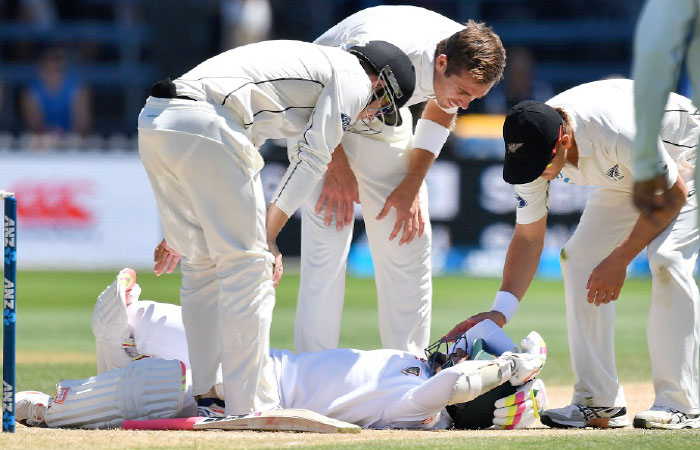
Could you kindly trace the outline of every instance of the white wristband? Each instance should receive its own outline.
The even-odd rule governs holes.
[[[417,122],[412,144],[413,148],[420,148],[428,151],[434,154],[436,158],[440,153],[450,133],[449,129],[431,120],[421,118]]]
[[[509,292],[505,291],[499,291],[496,295],[492,306],[490,310],[500,312],[504,315],[507,324],[508,323],[519,307],[519,303],[518,299],[514,295]]]

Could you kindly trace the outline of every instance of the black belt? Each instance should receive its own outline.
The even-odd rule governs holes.
[[[182,95],[177,95],[176,88],[174,84],[171,79],[168,77],[155,83],[151,87],[150,92],[150,96],[158,98],[164,98],[168,99],[173,98],[184,99],[193,101],[197,100],[190,97]]]

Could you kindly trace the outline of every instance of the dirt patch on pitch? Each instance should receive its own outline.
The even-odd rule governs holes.
[[[8,450],[12,449],[25,450],[31,448],[43,448],[77,450],[87,449],[164,448],[186,449],[197,448],[210,450],[222,448],[279,448],[325,446],[366,446],[370,445],[393,446],[410,443],[416,447],[445,445],[449,447],[462,442],[476,444],[482,440],[491,440],[497,446],[505,443],[497,438],[555,438],[562,435],[573,437],[578,435],[598,432],[591,430],[566,430],[550,429],[537,423],[536,429],[507,431],[491,430],[465,431],[445,431],[427,432],[403,430],[363,430],[361,434],[345,435],[325,435],[305,433],[291,433],[204,431],[193,432],[173,431],[134,431],[114,430],[110,431],[60,430],[29,428],[18,425],[15,435],[0,435],[0,447]],[[624,385],[631,420],[633,414],[649,407],[653,400],[653,389],[651,383],[628,383]],[[548,388],[549,406],[560,407],[569,403],[572,391],[571,386],[553,386]],[[641,433],[631,428],[604,432],[607,433]]]

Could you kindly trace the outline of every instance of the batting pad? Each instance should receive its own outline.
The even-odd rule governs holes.
[[[49,428],[66,427],[95,429],[120,427],[124,419],[150,419],[175,417],[183,407],[185,385],[185,367],[180,361],[149,358],[132,362],[123,369],[112,370],[87,379],[77,380],[64,380],[58,383],[56,394],[49,407],[45,419]]]
[[[263,412],[258,412],[241,416],[230,416],[222,418],[209,418],[195,417],[176,419],[146,420],[125,420],[121,428],[135,430],[243,430],[266,431],[287,431],[325,433],[360,433],[361,429],[359,426],[327,417],[312,411],[301,409],[276,409]]]

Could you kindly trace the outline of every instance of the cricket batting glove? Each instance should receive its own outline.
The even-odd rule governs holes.
[[[545,342],[541,335],[535,331],[531,331],[527,336],[520,341],[519,346],[521,352],[530,354],[539,355],[543,365],[545,364],[547,356],[547,347]]]
[[[543,363],[539,355],[524,353],[517,353],[505,352],[498,358],[510,361],[511,363],[511,375],[509,379],[510,383],[514,386],[519,386],[524,384],[535,377],[542,369]]]
[[[496,429],[520,429],[525,428],[531,425],[539,418],[541,413],[547,406],[547,398],[544,384],[541,379],[534,379],[519,387],[515,393],[500,399],[495,402],[495,407],[493,423]]]

